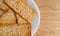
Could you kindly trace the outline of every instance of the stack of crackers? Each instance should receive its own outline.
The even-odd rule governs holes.
[[[31,23],[34,18],[35,17],[37,13],[36,12],[32,7],[28,5],[27,0],[0,0],[0,36],[31,36],[31,32],[32,28]]]

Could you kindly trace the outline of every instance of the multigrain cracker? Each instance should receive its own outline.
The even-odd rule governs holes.
[[[27,24],[0,24],[0,36],[31,36],[31,24],[27,23],[29,24],[25,23]]]
[[[5,0],[4,2],[17,13],[29,22],[31,23],[31,22],[36,15],[36,11],[33,9],[26,3],[21,0]]]
[[[15,13],[11,10],[9,10],[9,11],[4,13],[0,18],[0,23],[6,24],[7,23],[16,23]]]

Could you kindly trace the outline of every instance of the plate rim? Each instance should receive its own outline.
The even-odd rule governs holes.
[[[31,0],[37,9],[37,10],[39,17],[39,21],[37,26],[35,32],[32,33],[32,36],[36,33],[39,27],[40,23],[40,11],[37,5],[34,0]]]

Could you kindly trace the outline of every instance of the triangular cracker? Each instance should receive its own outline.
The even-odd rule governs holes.
[[[16,23],[16,19],[14,14],[15,14],[12,10],[8,10],[10,11],[4,13],[0,18],[0,23],[6,24],[7,23]]]

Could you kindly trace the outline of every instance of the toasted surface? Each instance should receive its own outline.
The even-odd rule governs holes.
[[[21,23],[21,24],[25,23],[29,23],[17,14],[16,15],[17,19],[17,23]]]
[[[22,0],[22,1],[27,3],[27,0]]]
[[[0,36],[31,36],[31,24],[26,24],[28,23],[24,24],[5,24],[7,25],[3,24],[0,24]]]
[[[3,1],[5,0],[0,0],[0,9],[4,9],[2,10],[7,11],[9,10],[9,8],[6,4],[5,5]]]
[[[28,5],[28,4],[21,0],[5,0],[4,2],[17,13],[29,22],[31,22],[36,15],[36,11]]]
[[[8,10],[10,11],[4,13],[0,18],[0,23],[6,24],[7,23],[16,23],[16,19],[13,11],[12,10]]]
[[[30,19],[28,21],[31,22],[31,19],[34,18],[35,15],[37,14],[29,11],[29,8],[26,8],[24,7],[25,5],[23,5],[24,3],[22,3],[21,5],[19,5],[20,4],[20,0],[10,0],[11,2],[14,1],[13,3],[12,9],[8,7],[8,5],[6,5],[6,3],[3,2],[4,0],[0,0],[0,9],[3,9],[4,11],[0,10],[0,36],[31,36],[31,24],[26,21],[27,19]],[[18,10],[17,7],[15,7],[14,3],[15,4],[14,2],[17,1],[17,3],[16,4],[18,4],[16,6],[18,5]],[[21,0],[21,1],[23,1],[23,2],[27,2],[26,0]],[[16,11],[15,12],[13,11],[14,10],[16,9]],[[13,9],[13,7],[14,7],[15,9]],[[24,7],[24,10],[22,9]],[[19,14],[16,14],[16,13],[19,13]],[[22,12],[20,13],[20,11]],[[22,15],[20,16],[20,14]],[[31,16],[33,16],[32,18]],[[25,12],[23,13],[23,12]],[[34,14],[32,15],[32,14]],[[21,16],[23,16],[21,17]],[[19,7],[20,6],[20,7]],[[23,6],[23,7],[22,6]],[[26,6],[27,7],[27,6]],[[21,9],[20,8],[21,8]],[[13,9],[13,10],[12,10]],[[19,9],[20,9],[20,10]],[[26,10],[26,11],[25,11]],[[32,11],[32,10],[31,10]],[[30,12],[30,13],[29,13]],[[23,18],[22,18],[23,17]],[[30,18],[29,18],[30,17]],[[26,19],[26,20],[25,20]]]

